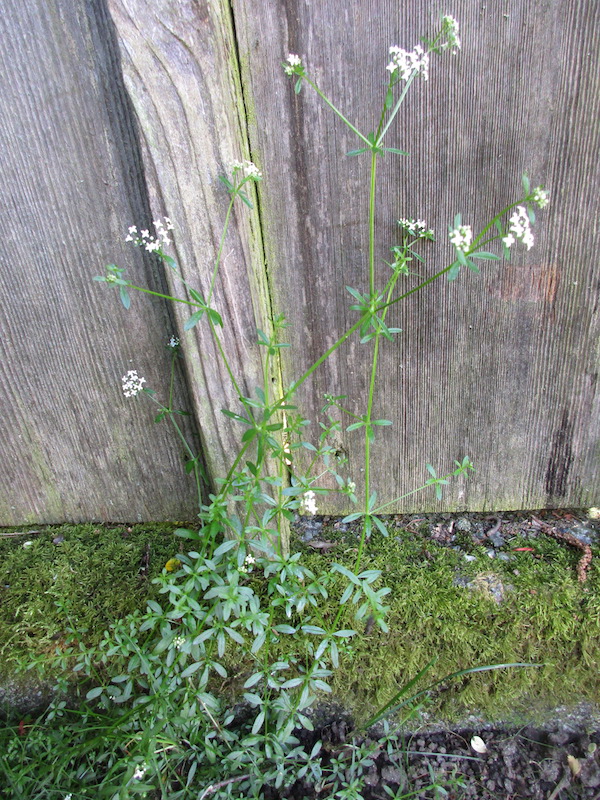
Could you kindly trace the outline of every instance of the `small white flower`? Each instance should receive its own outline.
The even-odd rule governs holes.
[[[419,238],[428,237],[433,237],[434,233],[433,229],[428,229],[425,221],[420,219],[416,220],[412,219],[402,218],[397,221],[399,225],[410,234]]]
[[[244,563],[239,567],[239,571],[244,573],[248,573],[256,562],[256,560],[252,554],[248,554],[245,558]]]
[[[391,60],[386,67],[389,72],[393,74],[397,72],[400,80],[408,81],[413,73],[421,74],[424,80],[428,80],[429,60],[429,56],[420,45],[416,45],[414,49],[410,52],[396,46],[391,46],[389,49]]]
[[[262,174],[253,162],[245,159],[243,162],[239,162],[235,161],[231,163],[230,168],[234,177],[237,172],[242,172],[246,178],[250,178],[257,181],[262,179]]]
[[[502,238],[502,240],[504,244],[507,248],[510,248],[515,242],[516,241],[513,235],[509,233],[508,235]]]
[[[176,649],[181,650],[181,649],[185,643],[186,639],[182,636],[175,636],[172,643],[175,648]]]
[[[147,768],[147,764],[137,765],[133,774],[133,780],[142,780],[146,774]]]
[[[549,191],[545,190],[540,187],[536,187],[532,194],[532,199],[538,206],[541,209],[545,208],[548,204],[549,200]]]
[[[297,55],[293,54],[289,54],[287,58],[287,62],[284,66],[284,70],[287,75],[290,76],[294,74],[298,74],[299,70],[302,65],[301,58]]]
[[[179,338],[173,335],[172,335],[168,343],[168,347],[173,348],[173,349],[179,346],[180,342]]]
[[[64,798],[64,800],[72,800],[72,793],[68,793]]]
[[[301,514],[309,515],[314,516],[317,512],[317,508],[316,504],[315,493],[311,490],[307,490],[304,494],[302,498],[299,510]]]
[[[470,226],[466,225],[461,225],[451,231],[449,235],[450,241],[457,249],[467,253],[471,245],[472,241],[472,230]]]
[[[457,50],[461,49],[461,41],[458,35],[459,29],[459,23],[451,16],[447,15],[442,17],[442,32],[446,38],[446,42],[440,46],[442,50],[448,49],[449,48],[453,54],[456,54]]]
[[[347,489],[349,493],[354,494],[356,489],[356,485],[354,481],[348,480],[347,483]]]
[[[534,245],[534,238],[530,226],[530,222],[525,206],[518,206],[516,210],[510,218],[510,224],[508,229],[509,233],[503,240],[508,248],[510,245],[505,243],[507,239],[512,238],[511,244],[516,240],[520,241],[526,246],[528,250]]]
[[[139,377],[137,371],[131,369],[122,379],[123,384],[122,389],[125,397],[134,397],[142,391],[143,385],[146,381],[144,377]]]

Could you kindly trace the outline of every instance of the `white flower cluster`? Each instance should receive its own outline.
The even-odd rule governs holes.
[[[442,32],[446,38],[446,42],[440,46],[442,50],[451,49],[452,54],[456,54],[457,50],[461,49],[461,41],[458,34],[459,30],[458,22],[451,16],[447,15],[442,17]]]
[[[170,338],[167,346],[174,349],[178,347],[180,343],[180,339],[173,335]]]
[[[167,245],[171,243],[168,232],[174,229],[169,217],[164,217],[164,223],[159,219],[153,222],[156,234],[156,236],[151,236],[148,229],[138,231],[137,226],[130,226],[128,230],[128,234],[124,241],[128,242],[133,242],[135,246],[142,246],[149,252],[155,252],[161,249],[163,245]]]
[[[315,493],[311,490],[307,490],[304,494],[302,498],[299,510],[301,514],[309,515],[314,516],[317,512]]]
[[[420,45],[416,45],[413,51],[409,52],[402,49],[396,46],[391,46],[389,49],[391,60],[386,69],[393,74],[397,71],[400,80],[408,81],[413,72],[420,73],[425,81],[428,79],[429,64],[429,56]]]
[[[147,764],[137,765],[133,774],[133,780],[142,780],[146,774],[147,768]]]
[[[450,232],[449,237],[452,244],[459,250],[466,252],[469,250],[472,242],[472,230],[470,226],[466,225],[461,225]]]
[[[302,65],[301,58],[297,55],[293,54],[289,54],[287,58],[287,63],[283,64],[285,73],[289,76],[297,74]]]
[[[257,181],[262,179],[262,174],[253,162],[245,160],[242,162],[235,161],[231,163],[230,168],[234,177],[237,172],[242,172],[246,178],[250,178]]]
[[[536,187],[533,191],[532,196],[532,201],[536,203],[540,209],[544,208],[548,205],[549,199],[549,192],[545,190],[540,187]]]
[[[252,554],[248,554],[245,559],[243,564],[239,567],[239,571],[244,573],[248,573],[256,562],[256,560]]]
[[[177,650],[181,650],[181,649],[185,643],[186,639],[182,636],[176,636],[173,640],[173,645]]]
[[[596,507],[593,507],[588,510],[588,518],[591,519],[600,519],[600,509]]]
[[[398,220],[398,224],[406,231],[410,234],[419,238],[433,236],[435,232],[431,229],[428,229],[425,220],[418,220],[402,218]]]
[[[534,245],[534,239],[530,225],[530,221],[524,206],[518,206],[516,210],[510,218],[510,223],[507,236],[502,238],[504,245],[508,248],[518,240],[525,244],[528,250]]]
[[[123,392],[125,397],[134,397],[142,391],[143,385],[146,381],[144,377],[139,377],[137,371],[131,369],[122,379],[123,387],[122,385]]]

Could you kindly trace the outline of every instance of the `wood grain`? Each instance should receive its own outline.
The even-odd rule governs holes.
[[[140,156],[120,72],[112,29],[102,3],[7,0],[0,16],[0,79],[3,103],[0,137],[1,170],[0,329],[0,392],[2,412],[0,447],[0,525],[82,521],[136,521],[192,518],[197,510],[195,488],[184,472],[181,448],[169,427],[151,424],[156,411],[142,398],[127,400],[121,392],[121,375],[135,368],[160,395],[168,391],[169,359],[165,345],[173,329],[169,309],[160,304],[135,301],[126,313],[115,294],[91,279],[113,261],[127,267],[133,280],[159,291],[165,286],[155,264],[122,242],[130,221],[149,217]],[[185,386],[178,373],[175,398],[179,408],[187,405]]]
[[[109,7],[118,35],[127,90],[137,116],[152,213],[169,215],[175,225],[175,256],[185,279],[206,298],[223,227],[229,198],[218,176],[226,174],[232,161],[248,157],[245,112],[239,82],[235,40],[228,5],[221,2],[148,3],[143,0],[110,0]],[[213,303],[226,321],[220,338],[234,375],[241,376],[240,391],[248,397],[263,382],[255,329],[269,330],[268,312],[269,303],[258,215],[240,203],[230,227]],[[191,312],[178,307],[175,312],[186,351],[186,369],[207,463],[213,477],[225,476],[237,452],[243,427],[222,415],[221,409],[242,410],[205,320],[186,335],[182,327]],[[189,298],[185,290],[168,275],[170,288],[176,297]]]
[[[375,416],[395,420],[379,437],[373,465],[373,484],[382,500],[396,497],[426,479],[425,461],[443,472],[468,454],[478,470],[470,480],[452,485],[440,504],[430,495],[418,495],[391,506],[389,510],[480,510],[577,506],[593,503],[599,492],[598,307],[598,43],[599,5],[592,1],[566,4],[558,0],[474,3],[458,0],[451,11],[460,22],[463,48],[459,55],[432,59],[429,82],[414,85],[386,143],[410,152],[410,158],[386,156],[379,168],[377,224],[379,273],[385,280],[387,249],[398,241],[394,221],[400,217],[424,217],[437,233],[437,243],[423,251],[429,259],[421,274],[428,277],[452,259],[446,228],[458,211],[476,232],[505,205],[519,197],[522,172],[551,190],[552,206],[538,214],[535,248],[515,253],[511,263],[484,262],[480,277],[464,271],[453,285],[443,280],[398,308],[389,321],[404,330],[395,344],[384,343]],[[274,308],[286,310],[293,349],[284,355],[286,381],[308,366],[355,321],[345,284],[366,291],[368,156],[346,159],[345,152],[358,146],[356,138],[307,87],[298,96],[280,68],[288,53],[300,54],[311,76],[347,117],[365,133],[376,126],[383,98],[388,48],[392,43],[408,49],[436,29],[438,4],[427,0],[306,3],[302,0],[232,0],[245,88],[253,109],[250,128],[252,154],[264,164],[261,207]],[[317,419],[324,392],[347,395],[353,412],[363,413],[371,348],[352,340],[321,368],[302,397],[307,415]],[[339,444],[349,455],[349,473],[360,483],[363,447],[358,436],[344,433]]]

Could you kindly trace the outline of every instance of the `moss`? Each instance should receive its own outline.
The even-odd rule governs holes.
[[[389,586],[389,633],[366,631],[364,621],[357,625],[358,633],[342,650],[340,668],[331,679],[334,695],[362,720],[389,700],[435,656],[438,660],[425,677],[424,686],[460,669],[502,663],[525,662],[543,665],[537,669],[511,669],[475,674],[441,687],[431,698],[431,711],[451,716],[476,711],[490,717],[533,713],[533,709],[596,699],[600,694],[600,678],[596,666],[600,659],[600,626],[599,571],[593,561],[585,586],[576,581],[577,552],[548,537],[540,536],[533,542],[513,540],[510,547],[534,546],[534,552],[512,552],[512,561],[490,560],[483,547],[473,547],[474,561],[466,562],[463,552],[440,546],[418,534],[397,531],[387,539],[378,535],[368,543],[363,567],[382,570],[381,585]],[[66,609],[88,643],[98,642],[109,623],[143,606],[156,592],[151,580],[186,544],[173,534],[176,525],[99,526],[53,526],[38,534],[0,538],[0,661],[9,671],[14,657],[28,659],[53,650],[64,634]],[[322,531],[324,539],[338,542],[329,552],[316,551],[298,542],[291,549],[304,549],[304,563],[318,574],[336,562],[353,567],[357,552],[357,539],[333,529]],[[230,691],[239,690],[247,665],[234,663],[228,651],[224,663],[237,678],[230,683]],[[499,604],[485,588],[490,574],[504,586],[504,600]],[[334,600],[320,602],[319,611],[325,620],[333,620],[338,610]],[[355,627],[351,602],[345,606],[338,627]],[[290,640],[283,636],[273,656],[284,658]],[[148,578],[139,576],[145,553],[150,553]],[[254,573],[249,579],[258,592],[262,586],[261,577]],[[52,542],[57,535],[65,538],[59,545]],[[31,547],[22,547],[25,540],[33,540]]]
[[[70,618],[80,629],[86,629],[85,639],[91,643],[99,641],[105,628],[113,621],[137,609],[145,608],[146,600],[156,594],[150,580],[161,571],[167,560],[178,552],[182,540],[172,535],[177,525],[103,526],[88,524],[51,526],[23,532],[22,536],[0,535],[0,674],[4,679],[11,673],[17,660],[30,660],[54,649],[65,633]],[[148,558],[147,578],[142,570],[147,554]],[[3,529],[2,534],[13,533],[20,529]]]

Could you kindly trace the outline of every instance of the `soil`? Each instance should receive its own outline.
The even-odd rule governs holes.
[[[468,729],[423,731],[404,736],[401,747],[389,754],[383,748],[376,752],[371,765],[361,779],[360,792],[364,800],[382,800],[391,796],[384,789],[392,790],[392,797],[405,795],[424,800],[444,797],[450,800],[473,798],[480,800],[561,800],[585,798],[600,799],[600,734],[598,730],[590,733],[582,723],[586,714],[584,709],[578,709],[578,722],[573,723],[564,719],[541,727],[527,726],[517,729],[488,726]],[[312,735],[315,741],[320,736],[326,749],[335,758],[346,757],[349,767],[352,760],[352,749],[347,737],[350,722],[342,716]],[[326,783],[318,794],[299,783],[285,793],[271,795],[274,799],[305,800],[330,797]],[[435,779],[448,782],[444,793],[428,788]],[[474,736],[479,736],[487,752],[481,754],[473,748]],[[376,748],[377,740],[361,740]]]
[[[364,800],[377,800],[406,793],[423,800],[440,797],[485,800],[563,800],[581,798],[600,800],[600,716],[598,708],[581,706],[574,709],[555,709],[548,712],[543,725],[526,724],[520,727],[474,719],[469,724],[455,724],[452,730],[442,724],[434,724],[405,734],[398,749],[390,753],[379,749],[365,776],[360,791]],[[388,526],[415,531],[439,544],[464,551],[468,559],[469,543],[487,546],[490,559],[510,559],[510,548],[503,549],[514,536],[533,538],[548,533],[548,527],[562,535],[566,547],[573,545],[568,536],[574,537],[584,545],[598,544],[600,540],[600,520],[589,518],[584,511],[543,511],[528,513],[509,512],[498,514],[441,514],[397,515],[386,519]],[[298,519],[294,529],[305,543],[317,548],[330,527],[353,536],[355,523],[344,524],[331,517]],[[351,723],[341,712],[337,718],[323,726],[314,739],[321,738],[334,757],[346,753],[350,765],[352,749],[347,745]],[[325,789],[315,796],[298,784],[281,798],[329,797]],[[458,780],[443,793],[428,788],[436,777]],[[472,745],[484,744],[485,752],[477,752]]]

